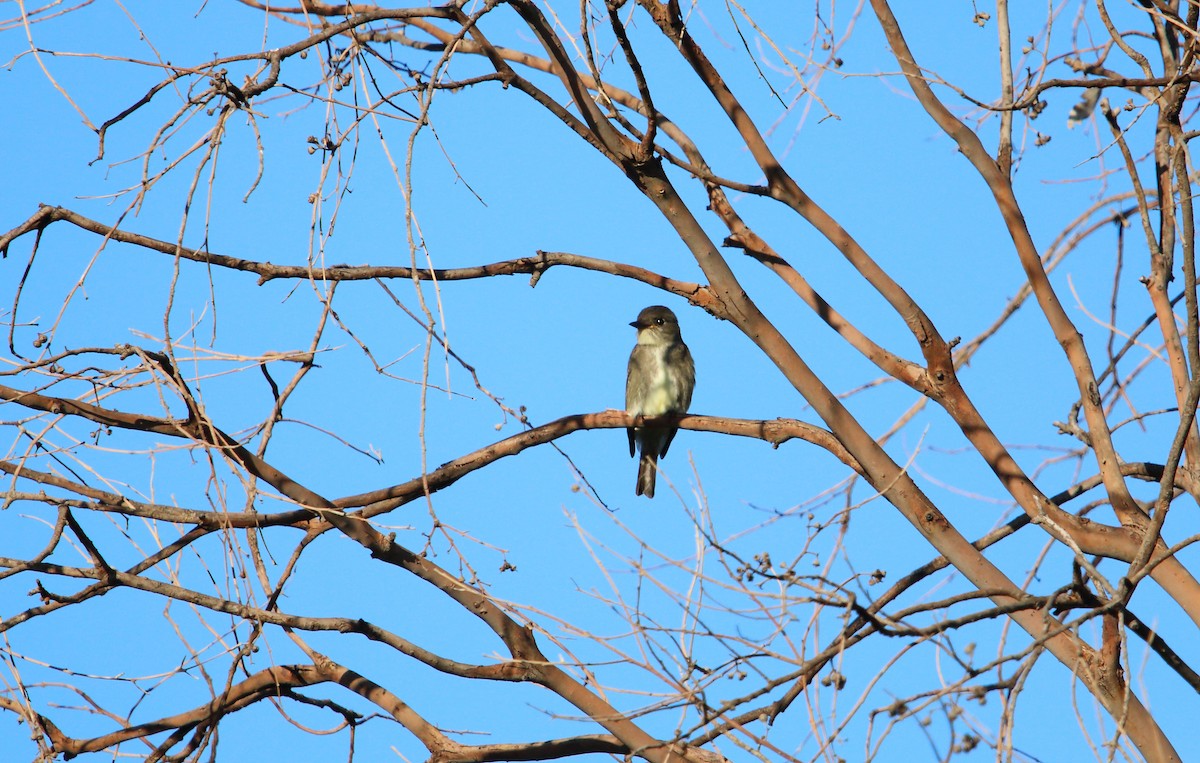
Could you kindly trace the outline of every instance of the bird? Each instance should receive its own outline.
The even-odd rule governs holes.
[[[665,306],[656,305],[644,308],[630,325],[637,329],[637,340],[628,360],[626,390],[626,413],[632,416],[651,417],[685,413],[690,405],[695,385],[695,370],[692,355],[682,339],[678,321],[674,313]],[[627,429],[631,457],[640,449],[636,494],[654,498],[658,458],[665,456],[677,430],[677,426],[644,423]]]

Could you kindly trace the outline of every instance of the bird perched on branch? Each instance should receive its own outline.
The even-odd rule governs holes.
[[[695,383],[694,363],[690,351],[681,338],[680,328],[675,314],[666,306],[646,307],[630,325],[637,329],[637,341],[628,361],[626,392],[626,412],[633,416],[652,417],[685,413],[690,405]],[[635,455],[635,446],[641,451],[635,494],[654,498],[658,458],[665,456],[677,430],[675,426],[646,422],[628,429],[630,456]]]

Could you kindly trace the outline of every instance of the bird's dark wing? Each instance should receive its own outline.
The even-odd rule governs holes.
[[[661,448],[659,452],[659,457],[661,458],[666,456],[668,449],[678,430],[677,427],[663,428],[663,435],[661,443]]]
[[[629,359],[627,368],[626,401],[626,412],[633,414],[640,413],[642,402],[647,395],[646,382],[648,370],[645,366],[643,349],[635,345]],[[636,454],[636,435],[634,427],[628,427],[627,432],[631,457]]]

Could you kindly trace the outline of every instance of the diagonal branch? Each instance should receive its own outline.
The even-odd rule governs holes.
[[[1080,333],[1068,316],[1046,274],[1009,179],[988,153],[977,135],[953,115],[935,95],[916,63],[897,21],[886,0],[872,0],[872,4],[895,56],[917,100],[946,134],[953,139],[989,187],[1007,227],[1020,261],[1040,306],[1067,357],[1078,384],[1097,459],[1115,510],[1126,525],[1142,526],[1146,516],[1133,499],[1120,474],[1119,462],[1100,400],[1094,372]]]

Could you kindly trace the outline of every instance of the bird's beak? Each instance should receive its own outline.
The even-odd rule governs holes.
[[[640,330],[643,326],[640,322],[636,320],[632,322],[631,321],[629,325]]]

